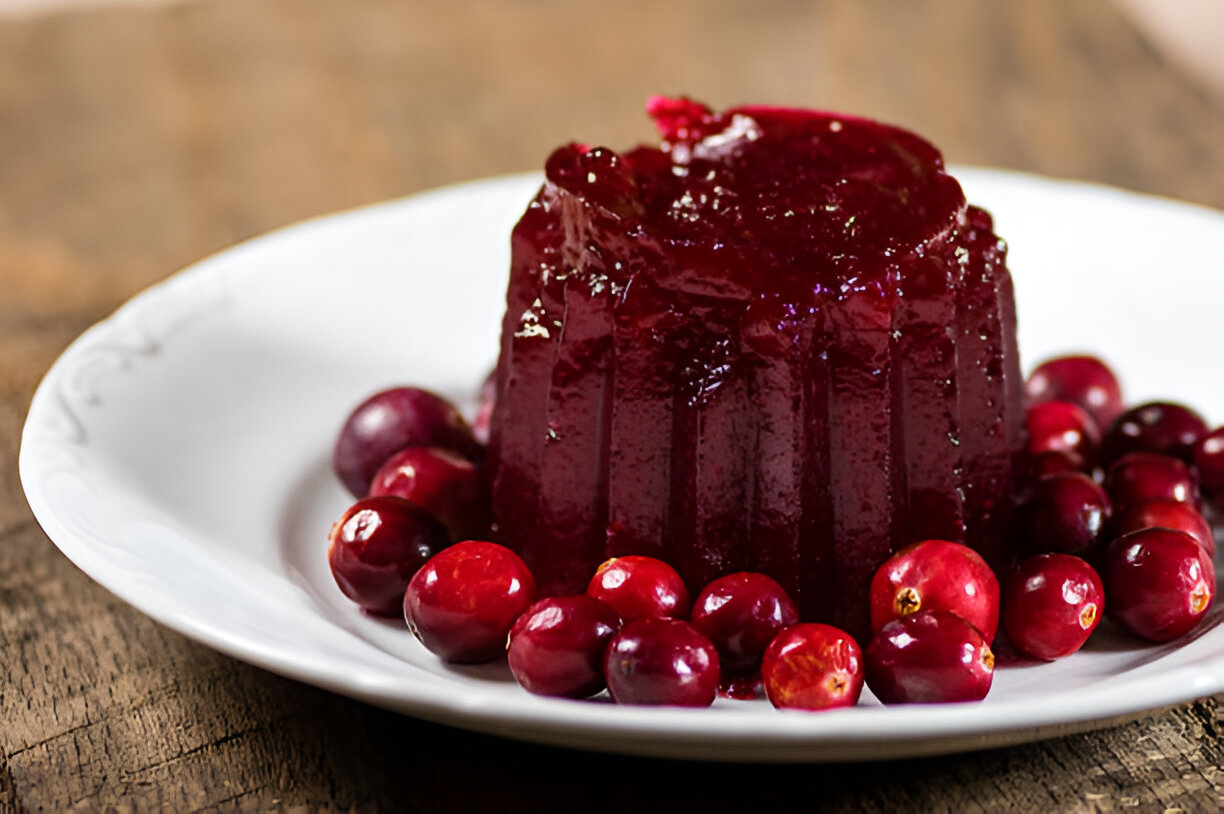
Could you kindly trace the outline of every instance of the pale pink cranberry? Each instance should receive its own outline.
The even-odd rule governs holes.
[[[586,698],[599,692],[605,687],[603,664],[605,650],[612,637],[621,626],[620,616],[607,604],[586,595],[544,598],[531,606],[519,617],[510,630],[507,651],[509,667],[517,682],[529,692],[540,695],[574,698]]]
[[[370,495],[395,495],[406,499],[426,510],[446,526],[452,540],[484,539],[489,533],[489,500],[482,471],[469,460],[448,449],[432,447],[409,447],[393,455],[373,476],[370,486]]]
[[[1002,625],[1009,640],[1022,652],[1036,659],[1052,660],[1068,656],[1080,649],[1099,624],[1104,611],[1104,590],[1097,572],[1085,560],[1066,554],[1051,553],[1038,555],[1025,560],[1006,579],[1003,592]]]
[[[1198,413],[1180,404],[1161,402],[1151,402],[1131,408],[1119,416],[1108,429],[1102,442],[1101,453],[1103,461],[1107,463],[1132,452],[1148,452],[1172,456],[1190,462],[1194,445],[1208,432],[1207,425]]]
[[[780,584],[766,574],[742,572],[727,575],[711,582],[699,595],[693,606],[691,623],[714,644],[719,653],[723,677],[754,672],[760,668],[762,656],[779,631],[800,621],[794,604]]]
[[[877,632],[890,621],[924,610],[948,611],[961,617],[978,629],[987,641],[993,640],[997,627],[999,608],[999,586],[995,574],[977,552],[959,543],[941,540],[929,540],[914,544],[897,552],[877,570],[870,585],[869,598],[872,629]]]
[[[614,700],[622,704],[704,707],[710,705],[716,696],[720,681],[719,660],[714,646],[688,622],[682,620],[659,618],[642,618],[626,624],[612,639],[607,650],[604,663],[607,686]]]
[[[1090,477],[1080,472],[1051,474],[1038,481],[1018,512],[1018,521],[1025,550],[1034,553],[1060,552],[1082,556],[1088,556],[1104,544],[1104,537],[1112,511],[1111,503],[1104,489]]]
[[[1165,529],[1144,529],[1120,537],[1111,544],[1104,555],[1101,575],[1106,589],[1106,610],[1110,617],[1138,636],[1157,642],[1171,641],[1193,630],[1206,615],[1214,600],[1216,585],[1213,563],[1199,543],[1183,532]]]
[[[626,623],[641,618],[686,618],[690,609],[690,597],[686,586],[674,568],[661,560],[646,556],[632,555],[609,559],[600,565],[587,587],[587,594],[608,603],[617,611]]]
[[[980,700],[988,694],[993,679],[994,657],[988,644],[975,627],[957,615],[944,611],[935,610],[919,612],[891,621],[878,631],[865,651],[865,677],[867,685],[883,704],[966,702]]]
[[[852,636],[837,628],[819,623],[803,623],[783,630],[770,643],[764,654],[761,671],[765,692],[774,707],[813,710],[853,706],[858,702],[864,681],[862,652]]]
[[[332,527],[329,536],[328,562],[335,581],[345,595],[369,612],[378,615],[393,616],[401,614],[403,597],[409,581],[422,565],[450,543],[445,529],[437,520],[420,508],[398,497],[371,497],[359,501],[348,509]]]
[[[1164,528],[1185,532],[1195,539],[1211,557],[1215,554],[1215,543],[1211,527],[1203,515],[1188,503],[1172,500],[1152,500],[1134,507],[1116,519],[1113,525],[1113,535],[1119,536],[1146,528]]]
[[[525,563],[511,550],[491,542],[465,541],[446,549],[433,557],[413,577],[403,598],[403,609],[409,628],[425,647],[445,660],[460,663],[481,663],[504,655],[508,633],[514,623],[533,601],[535,588],[534,578]]]
[[[1099,428],[1107,428],[1123,410],[1121,389],[1115,375],[1105,363],[1093,356],[1067,356],[1046,361],[1035,369],[1025,384],[1025,392],[1028,405],[1051,401],[1063,401],[1077,404],[1092,416]]]
[[[1078,464],[1077,469],[1084,469],[1094,464],[1101,438],[1095,420],[1084,410],[1074,403],[1060,401],[1048,401],[1029,406],[1026,411],[1026,451],[1029,457],[1052,452],[1062,453]]]

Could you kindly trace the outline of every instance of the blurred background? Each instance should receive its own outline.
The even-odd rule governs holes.
[[[22,420],[37,382],[70,340],[139,290],[205,255],[289,222],[466,179],[539,168],[553,146],[570,139],[621,146],[653,136],[642,107],[652,93],[687,94],[711,104],[767,103],[843,110],[913,128],[939,146],[951,163],[989,165],[1095,181],[1224,208],[1224,7],[1222,0],[824,0],[620,0],[204,0],[110,3],[100,0],[0,0],[0,666],[0,806],[92,807],[133,799],[190,808],[245,795],[263,808],[283,800],[350,805],[464,792],[475,798],[513,787],[549,760],[563,767],[574,795],[590,772],[631,766],[636,776],[710,789],[701,799],[712,812],[737,797],[703,781],[705,768],[622,760],[518,746],[400,718],[241,665],[160,628],[93,585],[54,550],[30,517],[17,481],[16,452]],[[1160,809],[1179,788],[1207,790],[1194,811],[1224,800],[1219,717],[1212,701],[1096,736],[889,768],[887,786],[873,767],[818,768],[801,775],[743,769],[738,776],[761,804],[797,799],[818,787],[853,811],[889,807],[1073,809],[1115,794]],[[393,756],[405,742],[428,742],[427,772],[409,783]],[[479,762],[489,782],[472,784],[464,767]]]

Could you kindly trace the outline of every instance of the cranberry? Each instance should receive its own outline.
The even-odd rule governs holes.
[[[907,547],[897,552],[877,570],[870,585],[870,610],[872,630],[877,632],[890,621],[924,610],[948,611],[962,617],[979,630],[987,641],[993,639],[997,627],[999,608],[999,586],[996,576],[979,554],[962,544],[941,540],[928,540]]]
[[[1202,490],[1216,508],[1224,513],[1224,427],[1219,427],[1201,438],[1193,450],[1193,460],[1201,478]]]
[[[1101,574],[1106,588],[1106,607],[1108,615],[1136,635],[1158,642],[1170,641],[1192,630],[1206,614],[1213,603],[1216,585],[1212,560],[1195,540],[1183,532],[1167,529],[1149,528],[1127,534],[1114,541],[1106,551]]]
[[[1131,452],[1141,451],[1174,456],[1190,462],[1194,445],[1209,431],[1204,420],[1194,411],[1182,405],[1162,402],[1151,402],[1129,409],[1118,417],[1110,427],[1102,442],[1101,453],[1104,461],[1113,461]]]
[[[1084,460],[1071,453],[1060,451],[1046,451],[1031,455],[1026,454],[1021,461],[1023,479],[1029,484],[1034,484],[1045,476],[1059,473],[1082,472],[1086,470],[1086,464]]]
[[[993,679],[994,657],[989,645],[974,626],[955,614],[939,610],[915,613],[890,622],[880,629],[865,651],[865,676],[867,685],[883,704],[959,702],[981,700],[989,691]]]
[[[765,651],[761,669],[766,693],[774,707],[815,710],[856,705],[864,682],[862,652],[853,638],[842,630],[825,624],[806,623],[790,627],[778,634]]]
[[[601,564],[588,585],[587,594],[608,603],[619,613],[625,622],[647,617],[670,618],[683,618],[689,615],[690,599],[686,586],[674,568],[661,560],[645,556],[631,555],[609,559]]]
[[[409,447],[394,454],[375,474],[370,485],[370,495],[397,495],[413,502],[433,515],[447,527],[452,540],[482,539],[489,534],[489,501],[482,472],[470,461],[449,450],[435,447]]]
[[[1076,404],[1088,412],[1101,428],[1108,427],[1123,410],[1121,391],[1117,378],[1105,363],[1093,356],[1066,356],[1046,361],[1035,369],[1025,384],[1025,391],[1029,405],[1050,401],[1064,401]]]
[[[1144,452],[1134,452],[1126,455],[1112,463],[1106,473],[1105,488],[1116,510],[1120,513],[1129,511],[1131,507],[1153,500],[1172,500],[1187,503],[1196,507],[1200,505],[1200,500],[1196,475],[1181,460],[1166,455]]]
[[[693,606],[691,623],[714,644],[719,654],[723,676],[754,672],[760,667],[763,654],[778,632],[799,622],[798,613],[791,599],[775,580],[765,574],[743,572],[726,575],[711,582],[699,595]]]
[[[1095,461],[1097,450],[1100,443],[1100,432],[1093,418],[1084,410],[1075,404],[1061,401],[1050,401],[1028,406],[1025,418],[1027,435],[1026,452],[1031,456],[1052,452],[1064,453],[1078,463],[1077,469],[1084,469]]]
[[[344,594],[369,612],[380,615],[394,616],[401,612],[404,593],[410,579],[429,558],[449,544],[445,528],[427,512],[401,498],[385,496],[364,499],[351,506],[331,528],[328,558],[333,577]]]
[[[449,662],[477,663],[494,659],[504,652],[508,633],[518,617],[532,602],[535,588],[533,576],[521,558],[509,549],[491,542],[465,541],[444,550],[428,561],[411,580],[403,599],[403,610],[410,629],[426,648]]]
[[[605,675],[610,694],[618,703],[704,707],[713,703],[720,683],[720,671],[717,653],[712,643],[686,621],[660,618],[642,618],[625,625],[611,640],[604,661]]]
[[[1006,580],[1003,593],[1002,626],[1009,640],[1022,652],[1034,658],[1052,660],[1067,656],[1079,650],[1100,622],[1104,605],[1104,590],[1097,572],[1083,559],[1065,554],[1051,553],[1034,556],[1022,562]]]
[[[1104,489],[1090,477],[1080,472],[1051,474],[1038,481],[1017,516],[1026,549],[1034,553],[1059,552],[1080,555],[1089,555],[1103,543],[1103,535],[1112,512],[1111,503]]]
[[[509,666],[519,684],[533,694],[585,699],[605,688],[603,672],[604,651],[612,637],[621,626],[620,616],[606,603],[585,595],[543,599],[530,606],[518,619],[510,630],[507,651]]]
[[[468,458],[478,459],[481,449],[461,415],[453,405],[435,394],[417,388],[397,387],[376,393],[356,408],[347,419],[337,439],[333,455],[333,466],[340,479],[357,498],[366,496],[374,473],[391,455],[408,446],[434,446],[452,449]]]
[[[1146,528],[1163,528],[1181,531],[1191,535],[1204,549],[1211,558],[1215,552],[1215,543],[1211,527],[1203,515],[1187,503],[1173,500],[1152,500],[1133,507],[1116,520],[1113,526],[1113,533],[1118,536]]]
[[[486,378],[480,390],[477,409],[472,422],[472,434],[480,444],[488,444],[489,438],[491,419],[496,403],[496,383],[497,372],[495,368]]]

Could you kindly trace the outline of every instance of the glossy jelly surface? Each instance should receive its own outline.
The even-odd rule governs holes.
[[[754,570],[776,578],[800,606],[801,616],[866,634],[865,596],[872,572],[893,550],[921,539],[966,541],[997,564],[1009,556],[1011,460],[1021,446],[1020,379],[1011,282],[989,214],[968,205],[934,146],[898,128],[854,117],[792,109],[744,107],[717,113],[688,100],[654,99],[649,106],[663,141],[622,153],[572,144],[557,149],[546,163],[546,182],[513,233],[511,271],[488,459],[497,536],[529,561],[546,593],[580,591],[597,564],[612,556],[642,553],[675,565],[694,594],[719,575]]]

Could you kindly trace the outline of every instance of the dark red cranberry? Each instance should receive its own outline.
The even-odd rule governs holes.
[[[1029,406],[1026,411],[1026,452],[1030,457],[1052,452],[1063,453],[1078,463],[1077,469],[1083,469],[1094,464],[1100,440],[1100,432],[1093,418],[1076,404],[1060,401],[1049,401]]]
[[[930,540],[914,544],[897,552],[876,571],[870,587],[870,617],[873,631],[878,631],[891,621],[924,610],[949,611],[967,620],[989,641],[993,639],[997,627],[999,608],[999,585],[994,573],[978,553],[961,544],[942,540]]]
[[[1202,491],[1215,508],[1224,513],[1224,427],[1219,427],[1201,438],[1195,446],[1193,453],[1193,461],[1199,473]]]
[[[1018,513],[1018,521],[1025,550],[1034,553],[1060,552],[1082,556],[1089,555],[1105,543],[1103,536],[1112,513],[1111,503],[1104,489],[1090,477],[1081,472],[1048,475],[1037,482]]]
[[[686,618],[690,609],[690,599],[686,586],[674,568],[661,560],[645,556],[632,555],[609,559],[600,565],[587,587],[587,594],[608,603],[618,612],[626,623],[637,619],[650,617],[667,618]]]
[[[1156,642],[1170,641],[1189,632],[1202,620],[1213,603],[1216,585],[1212,560],[1195,540],[1183,532],[1165,529],[1144,529],[1123,536],[1114,541],[1106,551],[1101,574],[1106,588],[1106,609],[1109,616],[1135,634]]]
[[[495,368],[486,378],[480,390],[477,409],[472,422],[472,431],[475,438],[480,444],[488,444],[489,438],[491,419],[496,403],[496,380],[497,372]]]
[[[1103,462],[1111,462],[1129,453],[1138,451],[1169,455],[1190,462],[1195,444],[1209,431],[1201,416],[1187,407],[1175,403],[1151,402],[1130,409],[1120,415],[1109,428],[1102,442],[1101,453]]]
[[[481,449],[461,415],[451,403],[428,391],[409,387],[397,387],[377,393],[366,400],[351,413],[338,436],[333,455],[333,466],[339,478],[356,497],[367,496],[371,480],[378,468],[396,452],[410,446],[430,446],[448,448],[474,460],[479,458]]]
[[[411,578],[426,561],[450,543],[445,529],[436,519],[412,503],[397,497],[371,497],[359,501],[348,509],[330,529],[328,558],[333,577],[343,593],[367,611],[378,615],[395,616],[401,613],[404,593]]]
[[[426,648],[449,662],[478,663],[495,659],[504,653],[508,634],[515,621],[532,602],[535,588],[533,576],[521,558],[509,549],[491,542],[465,541],[450,547],[431,558],[411,580],[403,599],[403,610],[410,629]]]
[[[687,621],[659,618],[642,618],[625,625],[612,639],[608,647],[604,663],[606,683],[614,700],[622,704],[663,705],[701,707],[709,706],[715,698],[720,682],[719,660],[714,646]]]
[[[1080,649],[1100,622],[1104,607],[1104,590],[1097,572],[1085,560],[1067,554],[1051,553],[1038,555],[1025,560],[1006,579],[1003,592],[1002,625],[1009,640],[1022,652],[1036,659],[1053,660],[1067,656]]]
[[[1076,472],[1084,472],[1087,468],[1085,462],[1077,456],[1070,453],[1058,451],[1047,451],[1034,455],[1024,454],[1021,464],[1021,476],[1030,487],[1043,477],[1054,474]]]
[[[758,573],[741,572],[724,576],[713,581],[700,593],[694,604],[691,616],[691,623],[714,644],[719,653],[721,669],[724,676],[738,675],[758,671],[763,654],[778,632],[799,622],[796,608],[784,589],[771,577]]]
[[[375,474],[370,485],[370,495],[396,495],[411,501],[432,514],[447,527],[452,540],[484,539],[489,534],[489,499],[481,470],[469,460],[449,450],[435,447],[409,447],[393,455]]]
[[[603,671],[604,652],[612,637],[621,626],[620,617],[609,605],[586,595],[541,599],[531,606],[521,615],[510,630],[507,651],[509,666],[519,684],[534,694],[573,698],[585,698],[601,691],[605,686]]]
[[[806,623],[790,627],[778,634],[765,651],[761,669],[766,694],[774,707],[816,710],[856,705],[864,682],[862,652],[852,636],[839,629],[825,624]]]
[[[1091,415],[1099,428],[1107,428],[1123,410],[1123,400],[1117,378],[1105,363],[1093,356],[1068,356],[1049,360],[1036,368],[1025,383],[1026,400],[1030,405],[1051,401],[1063,401],[1077,404]]]
[[[1116,519],[1113,525],[1113,535],[1119,536],[1146,528],[1164,528],[1185,532],[1195,539],[1211,557],[1215,554],[1215,543],[1211,527],[1203,515],[1188,503],[1171,500],[1155,500],[1146,502],[1134,507]]]
[[[1197,477],[1181,460],[1166,455],[1144,452],[1134,452],[1117,459],[1108,468],[1105,480],[1105,488],[1117,512],[1123,513],[1138,505],[1152,500],[1172,500],[1187,503],[1197,508],[1200,504]]]
[[[994,657],[988,644],[975,627],[953,613],[936,610],[915,613],[890,622],[878,631],[865,651],[865,676],[867,685],[883,704],[964,702],[982,700],[987,694],[993,681]]]

